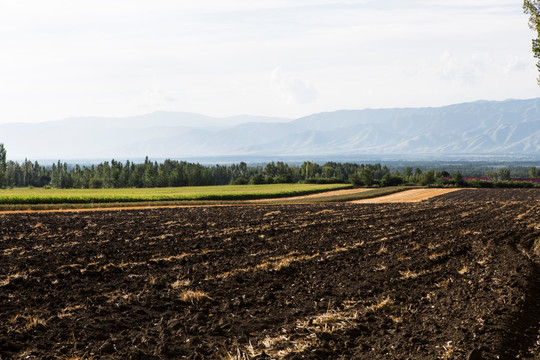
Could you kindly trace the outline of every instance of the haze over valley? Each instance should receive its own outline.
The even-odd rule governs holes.
[[[481,101],[458,104],[435,108],[408,108],[347,110],[319,113],[296,119],[243,116],[220,118],[181,112],[156,112],[141,116],[118,118],[81,117],[49,122],[0,124],[0,142],[4,142],[10,159],[123,159],[135,159],[145,157],[183,159],[192,158],[249,157],[296,156],[308,159],[315,156],[349,157],[381,154],[410,157],[429,156],[440,158],[459,155],[470,156],[524,155],[540,159],[540,98],[527,100]]]

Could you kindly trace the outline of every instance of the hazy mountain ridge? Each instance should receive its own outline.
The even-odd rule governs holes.
[[[215,118],[197,114],[162,112],[127,118],[89,118],[81,117],[36,124],[0,124],[0,142],[4,142],[10,158],[48,158],[55,159],[86,158],[138,158],[146,156],[161,158],[180,158],[232,155],[266,156],[303,155],[307,157],[318,155],[392,154],[416,156],[429,154],[442,157],[449,154],[477,155],[482,154],[493,155],[526,154],[540,157],[540,99],[524,100],[486,101],[458,104],[435,108],[412,108],[345,110],[315,114],[294,120],[249,116],[239,116],[227,118]]]

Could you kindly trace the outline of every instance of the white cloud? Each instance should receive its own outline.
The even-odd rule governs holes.
[[[515,0],[457,0],[417,0],[416,3],[420,5],[427,6],[450,7],[475,8],[486,8],[504,6],[515,6]]]
[[[132,101],[132,106],[140,109],[144,111],[173,110],[178,100],[169,95],[158,86],[156,85],[151,88],[143,91]]]
[[[311,83],[295,76],[288,76],[282,73],[281,69],[277,68],[272,72],[272,79],[274,83],[281,91],[283,95],[287,100],[289,104],[304,104],[316,102],[318,95],[318,93]]]
[[[460,82],[465,85],[470,86],[481,82],[484,75],[487,72],[495,65],[494,60],[489,54],[485,53],[480,54],[476,53],[470,55],[466,57],[456,57],[447,51],[441,55],[441,66],[439,72],[441,76],[447,80]]]
[[[525,59],[514,56],[510,56],[512,57],[507,58],[503,67],[503,70],[504,74],[510,74],[513,72],[521,72],[526,71],[527,68],[531,62],[531,59]]]
[[[460,56],[456,56],[447,51],[440,56],[440,65],[438,69],[439,75],[447,81],[459,83],[465,86],[481,86],[485,83],[486,77],[499,78],[503,75],[507,78],[527,71],[531,64],[531,59],[514,56],[508,56],[501,58],[495,58],[489,53],[474,53]]]

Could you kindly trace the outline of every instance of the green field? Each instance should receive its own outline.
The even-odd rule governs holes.
[[[175,202],[222,201],[247,200],[269,198],[275,198],[304,195],[333,190],[351,188],[349,184],[330,184],[326,185],[310,184],[274,184],[270,185],[238,185],[191,187],[163,188],[95,189],[56,189],[34,188],[17,188],[0,190],[0,208],[6,209],[20,205],[40,205],[69,204],[79,205],[110,204],[155,203],[161,204]]]

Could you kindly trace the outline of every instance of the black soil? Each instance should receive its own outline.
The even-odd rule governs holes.
[[[416,204],[347,204],[205,207],[89,212],[0,214],[0,359],[206,359],[235,358],[329,359],[491,359],[539,358],[537,342],[540,328],[540,272],[535,242],[540,241],[540,190],[479,189],[458,191]]]

